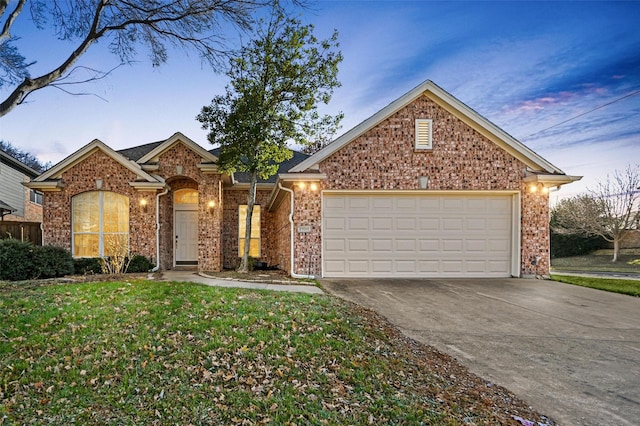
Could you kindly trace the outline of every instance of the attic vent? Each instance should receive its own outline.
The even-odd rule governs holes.
[[[415,119],[415,150],[432,150],[432,119]]]

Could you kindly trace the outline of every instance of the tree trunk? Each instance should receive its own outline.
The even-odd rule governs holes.
[[[619,253],[620,245],[620,237],[615,237],[613,243],[614,243],[613,256],[612,262],[617,262]]]
[[[242,273],[249,273],[249,256],[251,236],[252,226],[252,221],[253,209],[255,204],[257,180],[257,171],[253,171],[251,175],[249,192],[248,196],[244,242],[244,248],[241,262],[237,272]]]

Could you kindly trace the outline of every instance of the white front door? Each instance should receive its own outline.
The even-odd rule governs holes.
[[[185,211],[175,210],[175,260],[176,264],[196,264],[198,260],[198,211]]]

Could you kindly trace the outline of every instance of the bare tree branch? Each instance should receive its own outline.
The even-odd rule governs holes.
[[[164,2],[153,0],[32,0],[30,4],[32,19],[38,28],[52,27],[61,40],[79,40],[77,46],[61,64],[50,71],[36,78],[30,78],[27,68],[30,64],[26,63],[15,47],[9,44],[0,49],[0,55],[7,55],[6,61],[0,56],[0,64],[6,72],[6,80],[0,74],[0,84],[8,82],[17,83],[13,90],[0,105],[0,117],[5,115],[15,107],[23,102],[29,94],[53,84],[73,70],[76,63],[95,41],[108,37],[110,51],[119,56],[121,62],[130,63],[136,54],[136,46],[146,46],[149,50],[152,63],[155,67],[167,61],[168,56],[166,42],[194,50],[215,69],[220,68],[227,52],[222,28],[224,23],[230,23],[240,30],[248,30],[252,22],[251,13],[258,8],[270,4],[271,0],[179,0]],[[0,48],[4,36],[6,44],[12,42],[9,31],[13,22],[22,10],[26,0],[19,0],[15,9],[6,19],[3,31],[0,35]],[[0,5],[0,17],[6,12],[7,2],[3,1]]]
[[[15,8],[11,13],[5,22],[1,33],[0,34],[0,43],[6,42],[11,38],[10,31],[13,24],[18,15],[20,14],[27,0],[19,0]],[[3,1],[0,5],[0,16],[4,15],[5,10],[8,5],[8,1]]]

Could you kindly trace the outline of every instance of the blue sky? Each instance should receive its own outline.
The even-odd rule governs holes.
[[[341,134],[428,78],[433,81],[570,175],[584,175],[583,181],[563,187],[554,197],[572,195],[593,186],[614,170],[640,161],[640,2],[517,2],[319,1],[303,13],[303,20],[315,24],[317,36],[328,37],[337,28],[344,58],[340,68],[341,87],[336,92],[327,112],[345,112]],[[52,87],[32,94],[27,102],[0,119],[0,138],[55,164],[96,137],[116,149],[162,140],[179,130],[206,148],[211,147],[194,116],[226,85],[225,75],[215,75],[193,54],[173,51],[167,64],[154,70],[142,49],[136,65],[119,67],[105,80],[72,89],[99,95],[70,96]],[[34,30],[24,15],[14,30],[28,59],[39,61],[31,70],[34,77],[45,71],[73,48],[71,44],[56,41],[49,32]],[[106,70],[118,65],[118,59],[107,52],[105,42],[92,47],[80,65]],[[230,40],[238,37],[229,32]]]

